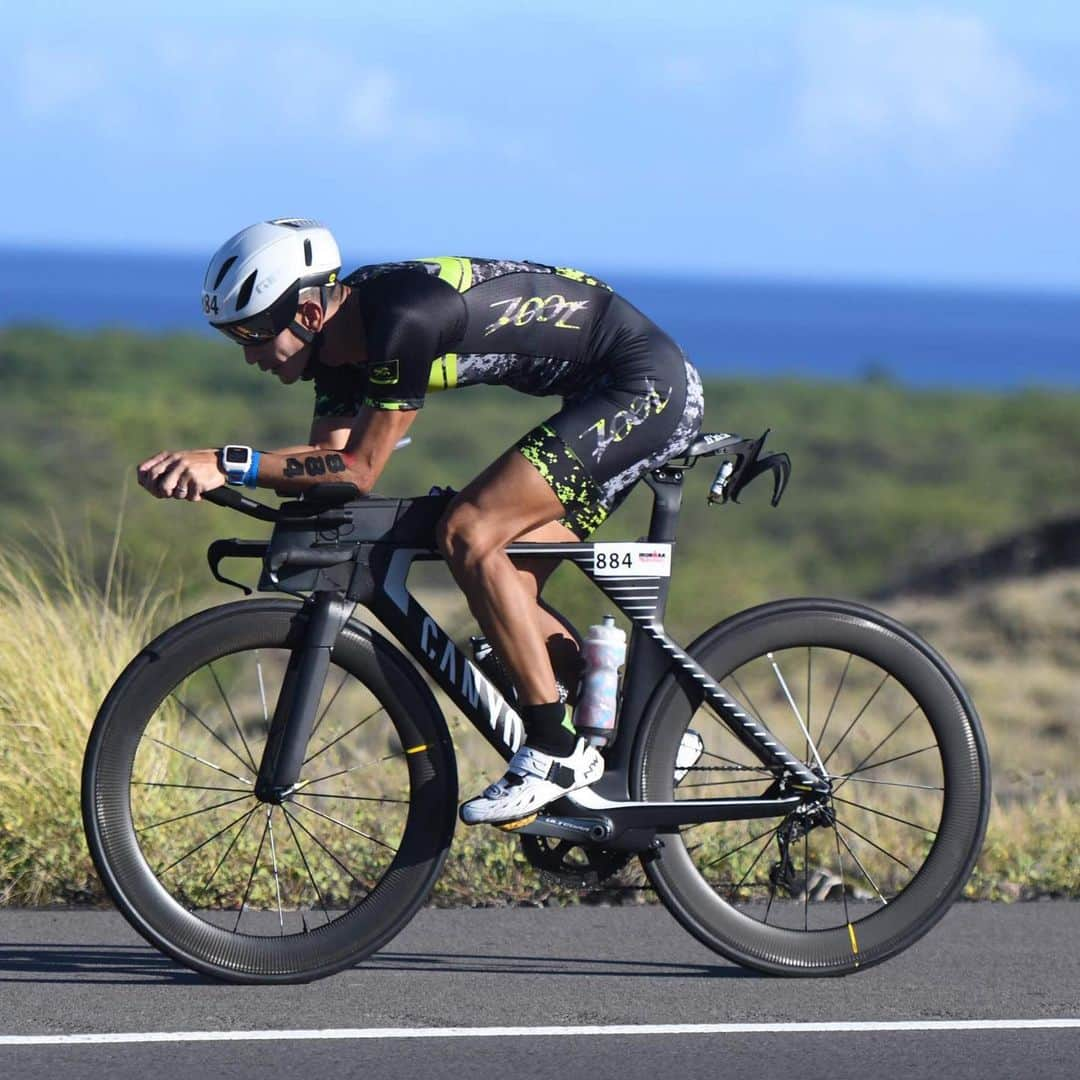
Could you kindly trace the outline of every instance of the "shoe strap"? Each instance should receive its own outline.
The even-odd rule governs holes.
[[[566,759],[559,759],[533,748],[526,746],[520,749],[510,761],[508,771],[526,777],[534,777],[554,783],[563,788],[569,788],[575,783],[576,775],[573,769],[564,764]]]

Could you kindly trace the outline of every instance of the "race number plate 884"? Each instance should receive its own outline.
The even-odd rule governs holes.
[[[594,548],[594,574],[599,577],[617,576],[630,577],[669,577],[671,572],[671,545],[663,543],[595,543]]]

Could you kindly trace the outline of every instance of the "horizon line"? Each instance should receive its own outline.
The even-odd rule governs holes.
[[[1046,297],[1070,298],[1080,293],[1080,283],[1023,282],[977,279],[891,277],[872,273],[858,276],[825,273],[819,274],[800,274],[795,272],[709,267],[643,267],[630,264],[605,264],[603,259],[574,260],[599,270],[601,276],[618,276],[647,280],[676,282],[693,279],[726,284],[896,291],[994,295],[1036,295]],[[178,262],[206,259],[206,255],[189,250],[74,246],[67,247],[50,243],[25,242],[0,239],[0,253],[49,257],[157,259]],[[386,253],[355,263],[356,267],[382,262],[400,261],[408,257]]]

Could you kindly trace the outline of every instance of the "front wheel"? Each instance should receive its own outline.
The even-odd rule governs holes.
[[[954,674],[930,646],[893,619],[860,605],[824,599],[773,602],[737,615],[706,633],[688,650],[724,689],[830,785],[828,795],[810,797],[784,819],[696,824],[667,835],[645,870],[663,902],[685,928],[714,950],[741,964],[779,975],[842,975],[887,959],[916,941],[940,919],[965,883],[979,851],[989,809],[989,765],[978,716]],[[759,796],[783,778],[738,741],[696,690],[673,677],[658,689],[640,729],[633,771],[638,797],[657,800]]]
[[[134,659],[108,694],[93,727],[83,767],[83,815],[88,844],[100,877],[120,911],[146,939],[182,963],[218,978],[242,982],[297,982],[327,975],[362,959],[390,939],[412,917],[435,883],[453,836],[457,790],[453,752],[445,722],[423,681],[394,648],[366,627],[350,622],[338,638],[299,780],[291,795],[279,803],[262,802],[254,795],[255,780],[288,658],[303,636],[302,606],[278,598],[224,605],[193,616],[160,636]]]

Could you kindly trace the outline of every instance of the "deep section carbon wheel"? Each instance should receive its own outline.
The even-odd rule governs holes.
[[[663,837],[659,855],[646,862],[646,871],[664,903],[687,929],[714,950],[741,964],[782,975],[842,975],[881,961],[914,943],[943,915],[969,876],[981,845],[989,804],[989,758],[975,711],[952,671],[924,641],[886,616],[860,605],[828,600],[795,600],[767,604],[736,616],[703,635],[689,651],[723,688],[820,776],[828,779],[828,794],[810,796],[785,818],[691,825]],[[656,800],[760,796],[783,780],[732,735],[694,688],[671,680],[655,697],[638,737],[634,773],[640,796]],[[698,752],[686,758],[686,731]]]
[[[301,605],[273,598],[226,605],[188,618],[144,648],[111,689],[93,728],[83,768],[83,814],[89,846],[100,876],[121,912],[145,938],[181,962],[205,974],[241,982],[295,982],[331,974],[371,954],[404,926],[423,902],[438,876],[452,837],[457,793],[454,759],[445,722],[424,683],[397,650],[364,626],[349,623],[338,638],[298,785],[281,803],[261,802],[254,793],[256,775],[290,651],[302,639]]]

